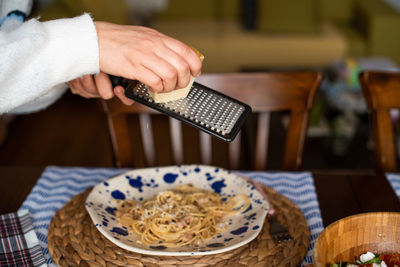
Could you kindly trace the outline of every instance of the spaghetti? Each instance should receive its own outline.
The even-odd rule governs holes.
[[[125,200],[119,203],[116,214],[121,225],[128,227],[135,234],[141,237],[140,242],[149,246],[154,245],[168,247],[178,247],[188,245],[201,245],[208,240],[219,233],[223,232],[227,227],[226,218],[239,213],[247,209],[250,204],[250,199],[245,194],[240,194],[233,197],[226,197],[210,191],[202,190],[196,188],[191,185],[181,185],[169,190],[161,192],[155,197],[142,203],[132,200]]]

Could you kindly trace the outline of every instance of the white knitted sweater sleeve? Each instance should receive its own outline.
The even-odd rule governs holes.
[[[25,113],[43,109],[58,99],[66,90],[65,82],[86,74],[94,74],[99,72],[99,63],[97,35],[93,21],[87,13],[82,16],[70,19],[62,19],[45,22],[40,22],[36,19],[32,19],[15,27],[7,27],[4,23],[0,29],[0,113]]]

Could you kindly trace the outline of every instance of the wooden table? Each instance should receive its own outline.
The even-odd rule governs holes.
[[[353,171],[349,170],[337,171],[323,171],[312,171],[314,180],[322,217],[325,226],[341,218],[354,214],[373,211],[395,211],[400,212],[400,201],[383,175],[377,175],[371,171]],[[45,168],[38,167],[0,166],[0,214],[16,211],[25,199]]]

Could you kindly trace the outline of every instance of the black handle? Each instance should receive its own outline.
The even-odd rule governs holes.
[[[123,87],[124,88],[126,88],[128,84],[129,80],[124,78],[115,76],[113,75],[109,75],[113,88],[114,88],[119,85]]]

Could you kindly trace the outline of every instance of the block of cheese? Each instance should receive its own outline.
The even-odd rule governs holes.
[[[176,89],[172,91],[165,93],[156,93],[149,90],[149,92],[152,97],[154,102],[157,103],[164,103],[166,102],[178,100],[186,97],[189,93],[195,79],[192,75],[189,82],[189,84],[184,88]],[[203,62],[204,57],[196,48],[192,47],[191,47],[196,53]]]

